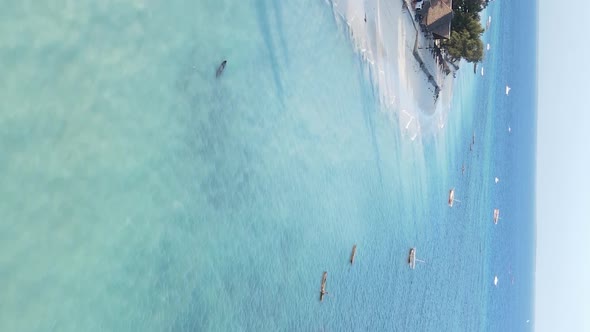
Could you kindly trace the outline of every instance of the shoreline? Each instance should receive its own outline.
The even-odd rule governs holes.
[[[391,113],[397,118],[401,132],[412,140],[425,133],[438,130],[444,127],[452,98],[453,79],[452,70],[447,67],[449,74],[445,74],[436,58],[434,40],[427,38],[413,19],[415,14],[407,0],[395,3],[378,0],[367,0],[360,2],[349,0],[328,0],[338,25],[348,33],[355,51],[366,65],[370,79],[386,112]]]
[[[404,11],[409,17],[408,19],[411,21],[416,33],[413,51],[413,54],[420,67],[428,79],[428,82],[432,84],[435,89],[435,99],[437,99],[440,92],[444,86],[444,77],[454,72],[449,67],[446,61],[442,58],[442,54],[433,54],[437,51],[441,52],[434,40],[429,38],[416,22],[414,18],[417,14],[417,11],[411,9],[411,3],[407,0],[402,0]],[[431,52],[426,52],[421,50],[428,50]],[[444,67],[441,72],[440,66]]]

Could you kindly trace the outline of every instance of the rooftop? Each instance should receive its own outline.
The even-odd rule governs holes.
[[[452,0],[431,0],[429,5],[427,9],[427,13],[424,20],[424,23],[429,31],[432,32],[435,37],[446,39],[450,39],[451,27],[451,22],[453,17],[452,4]]]

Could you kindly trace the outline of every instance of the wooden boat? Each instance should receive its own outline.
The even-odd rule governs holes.
[[[216,71],[216,78],[220,77],[224,70],[227,63],[227,60],[223,60],[222,62]]]
[[[414,247],[412,248],[411,248],[409,252],[408,263],[410,268],[413,269],[415,268],[416,262],[416,257],[415,252],[416,254],[416,248]]]
[[[327,294],[327,291],[325,289],[327,278],[327,272],[323,272],[322,280],[321,284],[320,297],[320,301],[323,301],[323,296]]]
[[[452,207],[454,202],[454,189],[455,188],[451,189],[449,193],[448,204],[451,208]]]
[[[353,245],[352,251],[350,259],[350,264],[353,265],[356,253],[356,251],[357,245],[355,245],[357,244]]]
[[[412,247],[409,252],[408,263],[411,269],[414,269],[416,265],[416,262],[426,263],[422,260],[416,258],[416,248],[414,247]]]

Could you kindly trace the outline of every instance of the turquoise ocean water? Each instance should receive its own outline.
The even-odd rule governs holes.
[[[464,65],[455,81],[453,106],[444,130],[423,133],[420,140],[410,141],[378,102],[365,66],[325,1],[136,1],[62,1],[58,3],[24,1],[5,4],[0,12],[0,100],[0,171],[3,175],[0,190],[0,331],[259,331],[282,330],[328,331],[351,330],[426,331],[527,330],[533,328],[534,250],[534,179],[536,112],[536,38],[535,5],[494,1],[487,11],[494,19],[483,39],[492,45],[484,60],[485,76],[473,75],[472,65]],[[408,249],[414,245],[424,262],[411,271],[406,264]],[[321,304],[318,299],[322,271],[328,271],[327,296]],[[214,71],[223,58],[229,60],[224,74],[217,80]],[[454,187],[458,201],[452,209],[447,206],[448,190]],[[347,263],[353,243],[359,245],[354,266]],[[493,208],[502,209],[499,225],[492,224]],[[474,132],[477,139],[472,152],[468,149]],[[513,88],[509,97],[503,93],[506,83]]]

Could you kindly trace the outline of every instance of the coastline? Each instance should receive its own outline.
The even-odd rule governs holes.
[[[388,112],[394,113],[399,122],[400,128],[405,135],[413,140],[422,135],[443,128],[451,105],[453,90],[453,75],[445,73],[431,52],[434,44],[433,40],[426,37],[417,25],[413,18],[415,14],[408,0],[388,2],[377,0],[368,0],[362,3],[348,0],[330,0],[330,4],[337,22],[348,32],[354,48],[366,65],[373,85],[378,94],[379,100]]]
[[[405,9],[404,13],[409,17],[405,18],[412,22],[412,25],[415,30],[415,38],[413,50],[412,52],[421,69],[428,78],[428,82],[432,84],[435,89],[435,98],[438,98],[438,96],[445,83],[445,79],[451,72],[446,62],[442,59],[438,59],[433,52],[435,45],[435,41],[427,36],[416,24],[416,20],[412,19],[418,14],[414,9],[410,9],[412,6],[408,0],[402,0]]]

